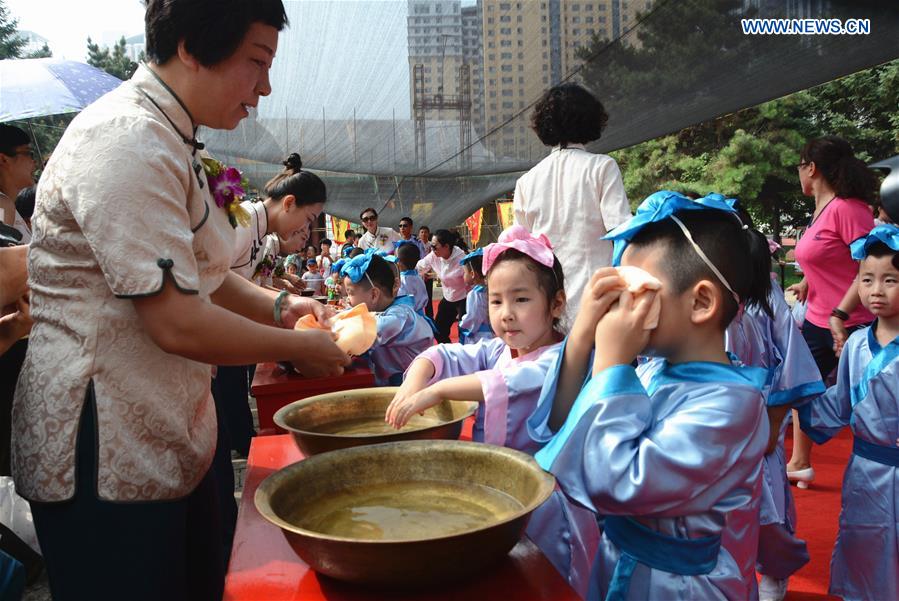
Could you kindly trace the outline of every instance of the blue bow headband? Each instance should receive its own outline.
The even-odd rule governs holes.
[[[732,215],[739,221],[735,207],[736,199],[729,199],[720,194],[712,193],[695,200],[673,191],[659,191],[646,198],[638,207],[634,216],[629,220],[605,235],[602,239],[613,241],[612,266],[620,265],[621,258],[629,242],[644,228],[649,224],[671,219],[681,230],[698,255],[733,296],[739,305],[740,299],[726,279],[700,248],[683,222],[674,215],[678,212],[692,210],[713,210]]]
[[[416,242],[413,240],[407,240],[403,239],[405,240],[401,240],[394,242],[395,249],[399,249],[401,246],[408,245],[416,245]]]
[[[382,250],[375,251],[371,248],[367,251],[374,251],[371,253],[380,257],[386,261],[390,263],[396,263],[398,260],[395,255],[391,255]]]
[[[340,259],[332,264],[331,267],[331,273],[335,272],[340,273],[341,270],[343,266],[347,263],[347,259]]]
[[[464,256],[460,261],[460,265],[465,265],[470,262],[477,257],[482,257],[484,252],[482,248],[478,248]]]
[[[891,224],[875,226],[868,235],[859,238],[851,243],[850,248],[852,258],[856,260],[862,260],[868,256],[868,249],[873,245],[879,242],[883,243],[894,251],[899,252],[899,227]]]
[[[342,267],[340,271],[341,277],[349,277],[353,283],[359,283],[363,277],[368,278],[369,283],[373,285],[366,272],[371,262],[374,252],[367,252],[347,261]]]

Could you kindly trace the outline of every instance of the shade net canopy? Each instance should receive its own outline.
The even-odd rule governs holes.
[[[280,164],[292,151],[301,154],[305,167],[321,175],[328,186],[327,213],[357,222],[361,208],[377,207],[386,226],[406,215],[433,228],[457,225],[480,206],[513,188],[515,179],[549,153],[528,126],[533,106],[547,88],[564,81],[576,81],[590,88],[603,102],[610,117],[602,137],[587,147],[594,152],[609,152],[816,85],[899,57],[899,2],[800,0],[775,1],[757,0],[538,0],[461,2],[457,0],[365,1],[285,1],[291,25],[282,33],[271,75],[273,92],[235,131],[202,131],[211,154],[238,164],[257,188],[282,168]],[[857,27],[861,34],[744,35],[742,19],[829,19],[811,27]]]

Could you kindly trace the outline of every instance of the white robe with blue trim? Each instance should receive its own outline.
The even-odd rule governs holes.
[[[852,454],[844,474],[839,531],[831,563],[830,593],[848,600],[891,600],[899,598],[899,468]],[[899,337],[882,348],[875,338],[875,326],[858,330],[851,335],[844,346],[838,365],[837,382],[820,397],[798,409],[802,428],[816,443],[824,443],[848,425],[856,439],[897,450],[899,435]]]
[[[768,437],[767,416],[761,394],[766,372],[755,368],[696,362],[675,365],[656,359],[637,368],[623,365],[609,368],[585,383],[563,427],[554,435],[547,426],[562,361],[548,379],[537,410],[529,421],[529,429],[536,440],[549,442],[536,456],[541,465],[551,470],[568,498],[599,515],[631,516],[650,529],[674,538],[696,538],[722,536],[730,513],[737,511],[749,516],[757,512],[761,463]],[[739,567],[754,559],[754,538],[734,551],[721,546],[716,567],[707,575],[681,576],[637,564],[630,583],[627,599],[721,599],[744,600],[756,594],[756,580],[747,580]],[[588,599],[604,599],[621,551],[603,534],[593,563]],[[757,522],[748,522],[750,538],[757,532]]]

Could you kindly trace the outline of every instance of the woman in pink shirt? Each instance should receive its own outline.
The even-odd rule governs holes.
[[[805,276],[802,281],[788,289],[795,293],[798,300],[807,302],[807,311],[802,331],[824,380],[836,366],[839,354],[850,332],[871,322],[874,318],[860,303],[856,278],[858,267],[850,255],[849,244],[870,231],[874,226],[872,209],[876,180],[874,173],[854,155],[851,145],[840,137],[826,136],[809,141],[801,151],[798,169],[803,194],[815,197],[815,210],[809,225],[796,247],[796,258]],[[793,455],[787,467],[790,479],[798,481],[804,488],[815,476],[810,460],[811,440],[798,429],[798,420],[794,419],[794,438]]]

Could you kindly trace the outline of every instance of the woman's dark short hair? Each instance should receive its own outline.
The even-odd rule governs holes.
[[[608,120],[608,116],[602,104],[593,94],[583,87],[574,83],[564,83],[547,91],[535,105],[531,118],[531,126],[543,144],[549,146],[565,145],[569,143],[585,144],[600,138]]]
[[[279,201],[288,195],[294,195],[296,206],[306,206],[326,202],[327,193],[325,184],[318,176],[308,171],[302,170],[302,161],[300,155],[293,153],[282,163],[285,169],[264,185],[264,193],[269,198]]]
[[[362,219],[366,214],[370,212],[374,214],[375,218],[378,218],[378,213],[375,208],[369,207],[367,208],[366,208],[360,212],[360,219]]]
[[[176,55],[179,42],[183,40],[187,51],[206,67],[211,67],[227,59],[236,51],[252,24],[259,22],[273,27],[280,31],[289,23],[282,0],[145,0],[147,8],[145,15],[146,54],[148,59],[157,64],[163,64]]]
[[[16,148],[20,146],[31,144],[31,140],[26,132],[20,128],[6,124],[0,124],[0,152],[8,156],[14,156],[16,152]]]

